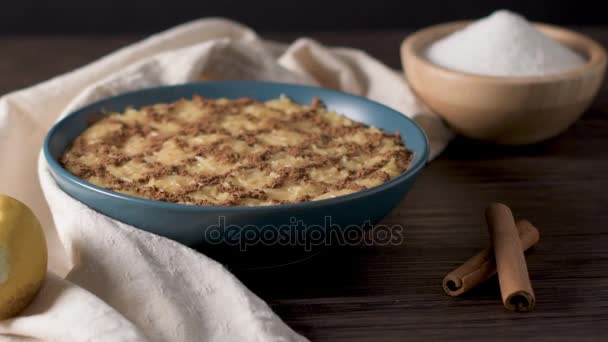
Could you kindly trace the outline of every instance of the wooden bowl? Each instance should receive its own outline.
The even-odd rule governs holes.
[[[404,71],[413,90],[430,108],[444,118],[455,131],[471,138],[503,144],[525,144],[534,143],[554,136],[566,130],[588,108],[601,85],[606,67],[606,51],[592,39],[568,30],[544,24],[535,24],[535,27],[548,36],[579,53],[587,59],[587,63],[573,70],[561,73],[544,76],[522,77],[505,77],[483,76],[452,70],[433,64],[425,58],[424,51],[433,42],[453,32],[463,28],[471,22],[455,22],[430,27],[417,32],[408,37],[401,46],[401,54]]]

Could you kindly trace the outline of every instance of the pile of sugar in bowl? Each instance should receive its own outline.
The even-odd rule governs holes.
[[[433,63],[453,70],[482,75],[515,77],[538,76],[553,74],[571,70],[585,63],[585,59],[573,51],[548,37],[536,29],[524,18],[514,13],[504,10],[500,10],[487,17],[473,23],[462,30],[453,33],[431,44],[425,51],[426,57]]]

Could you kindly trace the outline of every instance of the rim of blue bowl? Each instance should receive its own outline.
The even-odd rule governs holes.
[[[391,187],[395,184],[404,181],[414,175],[427,164],[429,152],[429,145],[428,138],[425,133],[415,121],[403,114],[385,105],[367,98],[331,89],[296,84],[260,81],[211,81],[209,82],[193,82],[140,89],[101,99],[74,110],[54,124],[48,132],[43,142],[43,153],[49,167],[56,177],[61,177],[78,186],[108,196],[142,205],[155,207],[161,209],[166,209],[188,211],[224,210],[229,211],[265,211],[274,209],[278,210],[298,208],[311,208],[344,202],[367,196],[382,191]],[[391,180],[376,186],[349,194],[321,200],[273,205],[247,206],[210,206],[183,204],[153,200],[127,195],[97,186],[74,175],[62,167],[50,152],[50,141],[53,136],[70,117],[77,115],[82,115],[89,108],[97,106],[99,103],[113,99],[132,96],[142,92],[153,90],[173,89],[189,85],[238,84],[249,84],[253,86],[262,84],[287,87],[291,88],[312,89],[341,96],[371,103],[382,108],[392,115],[407,121],[419,132],[424,141],[422,154],[420,158],[410,165],[407,170]]]

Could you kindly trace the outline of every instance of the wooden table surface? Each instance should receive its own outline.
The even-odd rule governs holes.
[[[405,242],[399,246],[363,246],[328,248],[303,255],[287,250],[270,249],[242,254],[213,250],[208,253],[223,262],[253,291],[263,298],[295,330],[315,341],[394,341],[430,339],[437,340],[514,340],[527,337],[536,340],[598,340],[608,334],[608,86],[605,85],[589,111],[565,133],[556,138],[533,146],[508,148],[486,145],[460,138],[455,140],[440,157],[428,165],[405,201],[384,222],[404,225]],[[502,201],[510,205],[517,217],[531,220],[541,231],[541,242],[526,257],[537,299],[536,311],[524,315],[503,310],[496,278],[461,298],[451,298],[442,293],[441,282],[443,275],[489,243],[483,216],[484,207],[491,201]],[[63,37],[19,36],[0,37],[0,94],[33,84],[86,63],[142,37],[130,36],[75,36]],[[398,45],[407,31],[316,33],[309,35],[325,43],[360,48],[391,66],[399,69]],[[578,28],[608,47],[608,28]],[[270,34],[265,37],[288,41],[300,34]]]

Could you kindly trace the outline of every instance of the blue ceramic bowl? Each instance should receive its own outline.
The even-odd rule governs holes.
[[[271,235],[277,232],[270,229],[286,228],[300,230],[342,228],[352,225],[375,224],[395,207],[410,189],[424,166],[428,156],[428,144],[425,134],[411,119],[385,106],[364,98],[326,89],[297,85],[249,81],[193,83],[140,90],[105,99],[86,106],[68,115],[52,127],[45,139],[43,150],[52,175],[61,189],[71,196],[97,211],[115,219],[153,233],[190,245],[206,241],[217,242],[233,237],[245,229],[253,239],[256,235],[251,229],[256,227],[258,234],[265,230]],[[210,98],[228,98],[249,97],[262,101],[273,99],[285,95],[297,103],[309,104],[314,97],[320,98],[328,108],[357,121],[391,132],[399,131],[408,149],[414,152],[413,160],[408,170],[397,177],[381,185],[351,194],[330,199],[292,204],[250,207],[196,206],[163,202],[133,197],[98,187],[78,178],[62,168],[58,161],[61,155],[74,139],[88,127],[91,117],[105,111],[122,111],[128,107],[138,107],[163,102],[172,102],[182,98],[189,98],[195,94]]]

